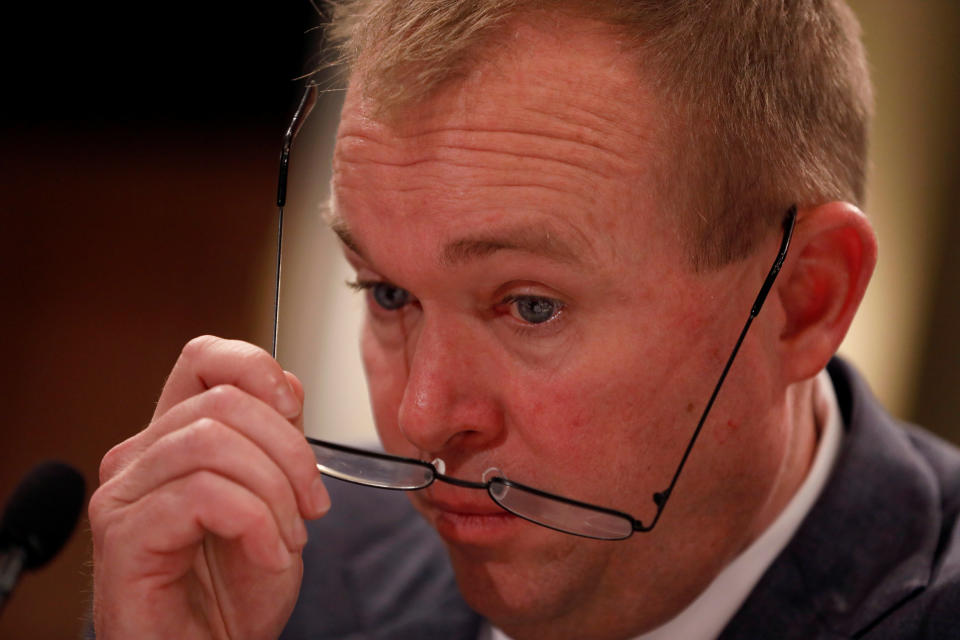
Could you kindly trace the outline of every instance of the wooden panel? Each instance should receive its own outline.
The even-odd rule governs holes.
[[[3,213],[2,253],[3,347],[2,388],[5,410],[0,458],[0,498],[6,499],[21,476],[40,459],[57,458],[72,463],[84,473],[91,491],[96,485],[99,459],[110,446],[142,428],[147,422],[163,382],[183,343],[195,334],[212,333],[266,343],[270,333],[275,208],[273,204],[279,136],[272,132],[234,130],[222,132],[127,132],[8,137],[0,154],[0,203]],[[25,576],[0,619],[0,638],[75,638],[87,609],[90,589],[88,524],[84,520],[63,554],[44,570]]]

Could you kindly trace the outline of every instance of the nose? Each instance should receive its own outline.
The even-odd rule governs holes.
[[[455,459],[460,454],[489,447],[501,436],[503,429],[503,412],[500,397],[505,378],[497,365],[496,351],[483,340],[482,327],[471,327],[469,323],[426,318],[417,335],[411,337],[407,346],[408,375],[398,414],[399,427],[405,438],[421,451],[430,455],[446,454]]]

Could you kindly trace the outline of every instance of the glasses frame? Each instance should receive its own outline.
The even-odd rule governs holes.
[[[436,481],[470,489],[485,490],[493,502],[510,513],[540,526],[571,535],[596,539],[616,540],[623,539],[630,536],[600,538],[557,527],[531,517],[504,504],[494,493],[494,487],[501,486],[506,487],[575,507],[616,517],[630,523],[636,531],[635,525],[638,521],[625,512],[565,497],[510,480],[503,476],[494,476],[490,480],[479,482],[465,480],[439,472],[433,464],[418,459],[393,455],[326,441],[306,436],[306,440],[313,445],[349,454],[420,467],[429,473],[428,480],[415,486],[394,487],[359,481],[333,472],[321,470],[324,474],[339,480],[373,488],[395,491],[413,491],[425,489]]]
[[[433,464],[417,459],[362,449],[305,436],[308,443],[343,453],[417,466],[429,472],[428,479],[421,486],[407,487],[392,487],[362,482],[324,471],[326,475],[356,484],[382,489],[407,491],[424,489],[437,480],[468,489],[485,490],[496,504],[510,513],[541,526],[572,535],[591,538],[597,537],[555,527],[510,509],[494,496],[493,488],[499,485],[525,492],[546,499],[622,519],[630,524],[630,532],[621,537],[601,539],[619,540],[629,538],[633,532],[649,532],[656,526],[673,491],[752,323],[759,313],[785,261],[797,220],[797,206],[793,203],[784,215],[782,240],[776,257],[751,307],[750,312],[668,485],[665,489],[654,493],[652,498],[657,510],[648,524],[622,511],[580,501],[525,485],[498,475],[484,482],[468,481],[441,473]],[[285,206],[290,153],[296,136],[316,102],[318,87],[310,82],[305,88],[291,122],[284,135],[281,153],[277,195],[278,218],[276,282],[272,355],[276,358],[283,240],[283,210]]]

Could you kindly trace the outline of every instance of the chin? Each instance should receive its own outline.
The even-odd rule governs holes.
[[[531,526],[502,546],[483,546],[446,543],[459,587],[465,600],[473,609],[516,638],[523,637],[522,629],[537,630],[537,637],[561,637],[556,632],[545,633],[554,624],[568,618],[576,620],[578,607],[588,601],[598,582],[605,562],[595,554],[603,548],[595,542]]]
[[[508,560],[480,559],[475,552],[450,549],[451,559],[460,591],[470,607],[493,622],[498,627],[507,628],[532,624],[555,617],[562,601],[567,600],[562,593],[557,593],[557,583],[544,575],[537,568]]]

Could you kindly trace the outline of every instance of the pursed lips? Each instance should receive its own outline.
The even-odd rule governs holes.
[[[492,501],[488,494],[484,491],[447,486],[437,483],[417,493],[415,497],[423,506],[430,510],[457,515],[474,516],[514,516]]]

